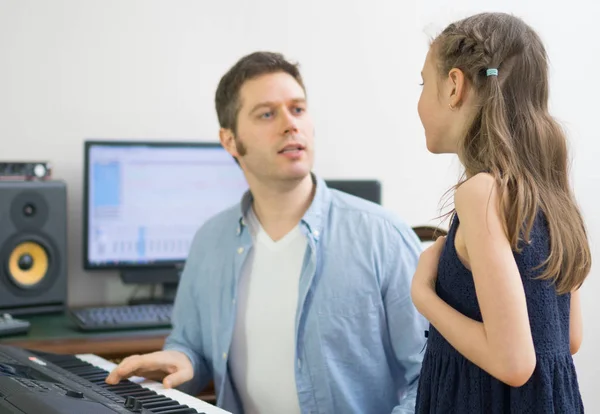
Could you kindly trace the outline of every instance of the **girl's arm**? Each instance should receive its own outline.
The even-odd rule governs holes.
[[[583,326],[580,299],[580,294],[579,290],[576,290],[571,293],[570,306],[570,351],[572,355],[578,352],[582,342],[583,336]]]
[[[520,386],[526,383],[535,369],[536,357],[529,322],[525,296],[520,273],[516,265],[499,208],[499,194],[494,178],[488,174],[478,174],[461,185],[455,194],[455,207],[460,219],[460,229],[466,247],[468,264],[473,274],[477,297],[482,315],[483,323],[470,319],[452,308],[439,298],[433,289],[421,289],[428,292],[419,301],[419,310],[432,324],[462,355],[499,380],[511,386]]]

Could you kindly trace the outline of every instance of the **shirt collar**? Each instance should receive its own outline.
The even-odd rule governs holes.
[[[309,232],[318,239],[322,233],[325,219],[328,213],[331,201],[331,192],[324,180],[311,173],[312,180],[316,185],[316,189],[315,194],[311,203],[301,220],[307,227]],[[241,234],[243,228],[247,226],[247,219],[253,200],[250,190],[247,190],[244,194],[241,200],[240,207],[240,214],[238,218],[238,234]]]

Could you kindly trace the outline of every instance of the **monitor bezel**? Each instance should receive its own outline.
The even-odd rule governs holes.
[[[83,219],[83,227],[82,232],[83,236],[82,245],[83,266],[84,270],[122,270],[179,268],[183,267],[185,260],[166,260],[157,262],[141,264],[137,263],[115,262],[111,263],[95,264],[89,260],[89,245],[88,241],[89,233],[89,184],[90,154],[92,147],[97,146],[128,147],[185,148],[223,148],[220,142],[208,141],[177,141],[155,140],[108,140],[90,139],[84,141],[84,161],[82,213]]]

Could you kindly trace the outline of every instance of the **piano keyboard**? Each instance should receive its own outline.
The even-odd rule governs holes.
[[[165,389],[162,383],[139,377],[132,377],[128,380],[142,387],[176,401],[182,405],[186,405],[197,410],[199,413],[212,414],[231,414],[231,413],[175,389]],[[117,365],[113,363],[93,354],[78,354],[78,358],[95,366],[106,371],[107,375]]]
[[[116,365],[102,358],[92,354],[68,355],[51,355],[45,354],[44,359],[72,373],[105,389],[108,394],[114,394],[124,398],[128,396],[133,397],[140,403],[144,409],[157,414],[232,414],[228,412],[189,395],[174,389],[165,389],[162,383],[138,377],[132,377],[115,385],[106,384],[104,380],[108,374]]]

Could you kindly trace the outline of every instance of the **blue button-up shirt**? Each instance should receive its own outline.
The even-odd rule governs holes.
[[[317,186],[313,201],[299,224],[309,242],[301,273],[296,317],[295,374],[300,407],[303,413],[343,414],[356,413],[365,414],[414,413],[417,384],[426,340],[424,333],[428,325],[411,302],[410,287],[421,249],[420,241],[410,227],[393,214],[377,205],[327,187],[323,180],[315,178]],[[238,283],[246,258],[252,247],[252,236],[245,225],[244,217],[251,205],[251,195],[247,192],[240,204],[219,214],[205,223],[196,234],[179,285],[172,317],[173,329],[163,349],[182,351],[190,358],[194,369],[194,379],[181,389],[194,394],[214,380],[218,406],[236,414],[244,413],[228,368],[228,357],[235,323]]]

